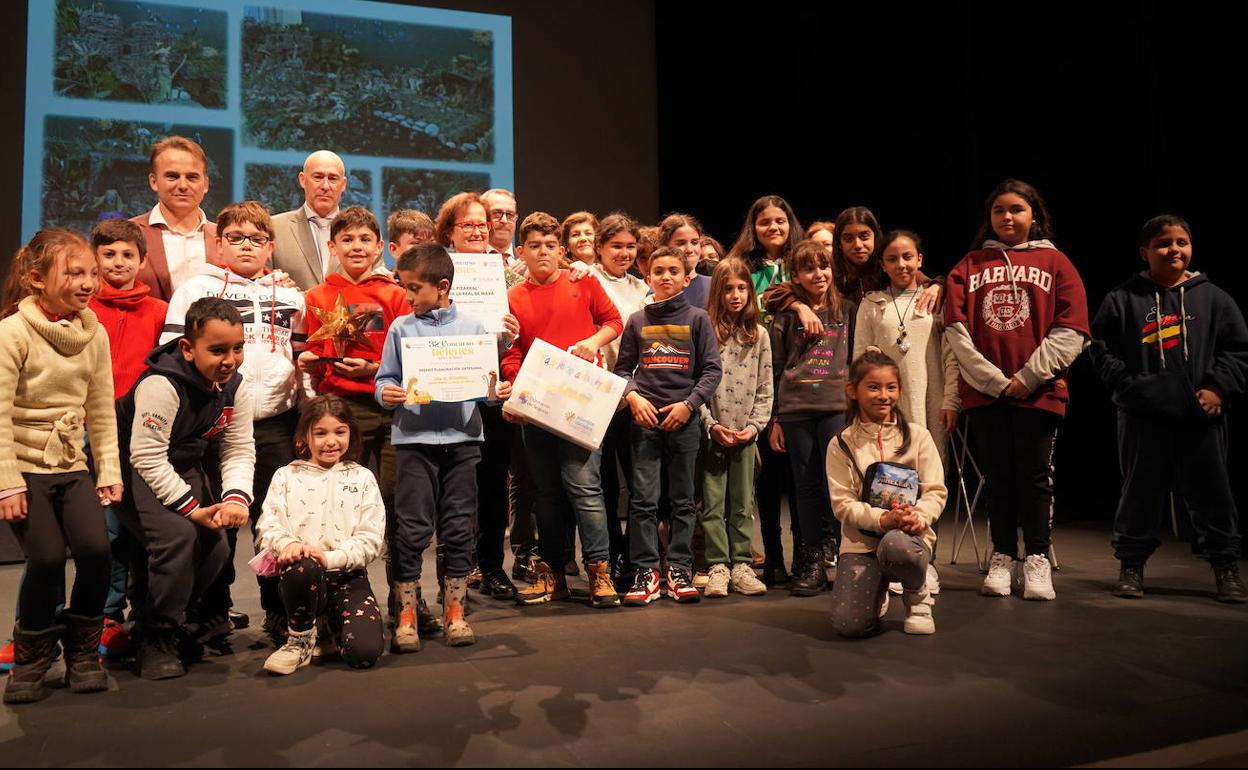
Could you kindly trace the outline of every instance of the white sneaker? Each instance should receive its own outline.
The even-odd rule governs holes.
[[[305,666],[311,662],[316,644],[316,628],[301,632],[290,629],[284,645],[269,656],[264,665],[265,669],[273,674],[288,675]]]
[[[988,573],[980,590],[981,595],[988,596],[1010,596],[1013,579],[1015,561],[1010,555],[999,553],[994,553],[991,558]]]
[[[1043,601],[1055,600],[1056,596],[1052,581],[1051,566],[1047,558],[1042,555],[1032,555],[1027,557],[1026,561],[1023,567],[1024,581],[1023,596],[1024,600]]]
[[[704,590],[704,595],[708,598],[726,597],[728,594],[729,583],[731,576],[728,567],[723,564],[715,564],[711,568],[707,576],[707,581]]]
[[[707,572],[699,571],[694,574],[692,581],[693,588],[702,589],[706,588],[709,582],[709,573]]]
[[[890,582],[888,585],[888,592],[893,595],[900,596],[903,594],[904,588],[900,582]]]
[[[739,563],[733,566],[731,573],[731,588],[734,592],[744,595],[761,595],[767,592],[766,586],[755,574],[748,563]]]
[[[926,587],[929,595],[934,596],[939,595],[941,589],[940,584],[939,576],[933,562],[928,564],[926,582]]]
[[[932,610],[933,601],[925,587],[919,591],[903,593],[903,601],[907,610],[907,615],[904,621],[903,630],[906,634],[923,635],[934,634],[936,630]]]

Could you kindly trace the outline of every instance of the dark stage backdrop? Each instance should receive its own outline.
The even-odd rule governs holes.
[[[1232,117],[1248,4],[1053,4],[1017,6],[946,2],[923,4],[774,4],[751,14],[709,13],[698,3],[657,4],[661,208],[694,212],[726,246],[736,237],[749,204],[762,193],[781,194],[793,205],[801,222],[833,218],[848,205],[867,205],[889,228],[912,228],[924,237],[928,274],[943,274],[964,254],[981,218],[984,195],[1003,178],[1014,176],[1034,183],[1044,193],[1057,226],[1056,242],[1081,270],[1094,314],[1106,292],[1141,268],[1136,243],[1139,226],[1154,213],[1173,212],[1187,217],[1194,227],[1195,266],[1242,301],[1244,280],[1242,182],[1246,168],[1242,126]],[[1116,461],[1114,410],[1083,358],[1072,373],[1073,402],[1061,432],[1057,457],[1058,515],[1063,518],[1112,517],[1120,482]],[[1239,501],[1246,507],[1247,402],[1234,418],[1233,465]]]

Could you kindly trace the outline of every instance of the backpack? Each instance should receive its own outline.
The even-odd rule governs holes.
[[[919,499],[920,481],[917,469],[898,463],[883,461],[873,463],[864,471],[858,466],[853,454],[840,433],[836,437],[839,445],[849,460],[857,475],[862,480],[858,499],[876,508],[890,510],[899,505],[916,505]],[[862,533],[876,537],[883,537],[882,533],[867,531]]]

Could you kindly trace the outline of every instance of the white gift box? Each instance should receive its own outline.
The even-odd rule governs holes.
[[[588,450],[598,449],[617,409],[626,386],[625,380],[583,359],[577,357],[538,338],[529,349],[513,385],[512,396],[503,404],[504,411],[533,423]]]

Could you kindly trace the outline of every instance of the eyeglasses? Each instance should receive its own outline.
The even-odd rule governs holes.
[[[230,245],[237,246],[242,245],[244,241],[248,241],[255,246],[261,248],[269,244],[272,239],[268,236],[262,234],[246,235],[239,233],[227,233],[222,236]]]
[[[463,232],[478,231],[484,231],[488,230],[488,223],[484,222],[463,222],[454,224],[456,228]]]
[[[499,223],[518,220],[518,213],[510,211],[497,210],[491,212],[490,219]]]

